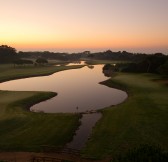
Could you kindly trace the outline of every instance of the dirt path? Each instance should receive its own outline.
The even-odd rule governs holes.
[[[76,162],[93,162],[93,160],[87,159],[82,159],[81,157],[74,155],[68,154],[64,154],[48,153],[41,153],[25,152],[0,152],[0,160],[3,160],[9,162],[31,162],[31,159],[34,157],[51,157],[60,159],[69,160]],[[94,160],[94,162],[110,162],[109,158],[104,160]]]

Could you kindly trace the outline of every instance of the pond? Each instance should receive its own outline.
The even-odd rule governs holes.
[[[49,100],[42,102],[31,107],[31,111],[42,111],[48,113],[70,113],[83,112],[101,109],[109,106],[118,104],[124,101],[127,97],[126,92],[112,88],[100,84],[98,83],[108,79],[102,72],[103,65],[95,65],[92,69],[86,66],[82,68],[69,70],[58,72],[48,76],[36,77],[14,80],[5,82],[0,84],[0,89],[3,90],[27,91],[51,91],[59,93],[57,96]]]
[[[127,97],[127,93],[123,91],[105,86],[106,85],[98,84],[101,82],[108,79],[102,72],[103,65],[97,65],[93,66],[86,66],[82,68],[78,69],[73,69],[65,71],[58,72],[48,76],[36,77],[14,80],[5,82],[0,84],[0,90],[28,91],[51,91],[56,92],[59,94],[53,98],[43,102],[37,104],[31,107],[31,111],[40,112],[42,111],[48,113],[89,113],[87,114],[83,114],[80,120],[81,124],[79,128],[76,132],[74,136],[72,141],[66,145],[66,147],[79,150],[84,147],[91,133],[92,129],[97,121],[102,117],[101,113],[92,113],[97,111],[96,110],[123,102]]]

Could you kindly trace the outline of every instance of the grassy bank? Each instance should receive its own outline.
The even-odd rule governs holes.
[[[70,66],[32,66],[18,67],[14,67],[14,65],[12,64],[2,64],[4,65],[0,65],[0,82],[2,82],[15,79],[31,77],[36,76],[43,76],[53,74],[53,73],[61,71],[70,69],[74,69],[83,67],[82,65]]]
[[[105,82],[106,85],[112,87],[119,87],[128,91],[129,95],[128,99],[123,103],[119,105],[107,108],[102,111],[103,115],[102,119],[99,121],[93,131],[92,137],[87,144],[87,147],[83,151],[86,156],[93,156],[97,158],[100,158],[108,156],[114,156],[115,154],[122,153],[129,149],[133,148],[141,144],[151,144],[160,145],[163,149],[168,150],[168,102],[167,98],[168,94],[168,87],[160,83],[152,80],[154,79],[158,79],[158,75],[142,74],[124,74],[122,73]]]
[[[27,111],[31,105],[50,98],[55,96],[57,93],[49,92],[24,92],[4,91],[0,91],[0,151],[40,151],[40,145],[45,145],[62,146],[72,139],[74,133],[78,126],[79,122],[78,123],[79,116],[74,114],[53,114],[35,113]],[[14,68],[13,65],[0,65],[0,82],[13,79],[19,78],[23,78],[33,76],[48,75],[58,71],[81,67],[82,66],[68,67],[56,67],[52,66],[44,67],[30,67]]]

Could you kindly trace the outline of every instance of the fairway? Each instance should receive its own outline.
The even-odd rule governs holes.
[[[158,79],[159,76],[150,74],[132,74],[122,73],[104,82],[105,85],[112,87],[116,87],[122,89],[127,90],[129,96],[127,100],[123,103],[119,105],[110,107],[102,110],[103,116],[97,124],[94,129],[91,137],[87,144],[87,147],[83,150],[84,156],[93,156],[97,158],[101,158],[114,155],[117,153],[122,153],[127,150],[131,148],[135,147],[141,144],[153,144],[161,146],[163,149],[168,150],[168,99],[167,101],[168,93],[168,86],[164,85],[153,80],[154,79]]]

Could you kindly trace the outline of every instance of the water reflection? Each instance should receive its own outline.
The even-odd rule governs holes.
[[[83,114],[83,115],[80,121],[81,122],[81,126],[79,128],[76,132],[76,134],[73,138],[72,142],[68,143],[66,147],[79,150],[85,146],[85,144],[87,141],[89,137],[92,130],[92,129],[96,123],[101,117],[102,116],[101,113],[96,113],[92,114]]]
[[[22,79],[5,82],[0,84],[0,89],[3,90],[31,91],[53,91],[58,93],[58,95],[51,99],[33,106],[30,110],[49,112],[49,113],[64,112],[83,112],[91,110],[95,110],[106,107],[111,105],[115,105],[122,102],[127,98],[127,94],[123,91],[107,87],[98,83],[107,79],[102,72],[102,65],[96,65],[91,69],[86,66],[80,69],[76,69],[64,71],[53,74],[49,76],[37,77]],[[76,109],[78,106],[78,110]]]
[[[86,65],[85,61],[75,61],[73,62],[69,63],[65,66],[67,66],[80,65]]]
[[[64,62],[61,64],[57,64],[54,66],[69,66],[82,65],[86,65],[85,61],[73,61],[75,62],[67,63],[69,62]]]

